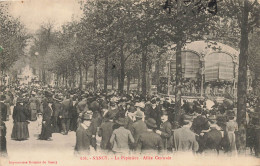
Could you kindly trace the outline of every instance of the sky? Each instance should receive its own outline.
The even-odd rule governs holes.
[[[33,33],[44,23],[53,23],[55,28],[58,29],[65,23],[71,21],[73,16],[75,19],[79,19],[82,15],[82,11],[80,9],[80,5],[77,0],[25,0],[21,1],[15,0],[10,0],[9,12],[12,16],[16,18],[20,18],[20,20],[25,26],[29,32]]]

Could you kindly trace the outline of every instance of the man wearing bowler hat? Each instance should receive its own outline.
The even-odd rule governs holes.
[[[147,131],[147,127],[144,121],[143,122],[143,118],[144,116],[142,111],[139,110],[135,112],[135,116],[136,122],[133,123],[131,131],[136,142],[137,140],[140,135],[141,134]],[[137,144],[137,142],[134,143]]]
[[[155,131],[157,132],[156,133],[160,135],[163,141],[164,149],[170,151],[172,151],[172,126],[170,122],[168,120],[168,114],[166,110],[163,110],[161,118],[162,124],[160,125],[160,129]]]
[[[133,144],[134,143],[134,139],[130,131],[126,129],[125,128],[125,118],[119,118],[119,119],[115,121],[120,127],[114,130],[110,139],[110,142],[112,146],[112,150],[115,154],[120,153],[129,153],[130,151],[130,149],[129,142]]]
[[[196,140],[196,134],[192,132],[190,128],[191,128],[192,118],[191,116],[185,115],[183,121],[183,125],[181,128],[174,130],[174,140],[175,150],[178,151],[191,151],[195,152],[198,150],[199,146],[197,141]]]
[[[98,132],[98,136],[102,138],[100,146],[102,150],[111,150],[111,147],[110,140],[113,130],[114,123],[113,120],[114,116],[113,118],[113,115],[109,112],[105,115],[104,120],[101,125]]]
[[[156,122],[154,119],[150,118],[149,119],[145,121],[145,122],[147,126],[147,130],[143,133],[140,136],[137,141],[137,146],[136,150],[141,153],[146,154],[160,153],[162,151],[163,147],[163,142],[161,136],[154,132],[157,127]]]

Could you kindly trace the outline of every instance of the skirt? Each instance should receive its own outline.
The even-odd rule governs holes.
[[[0,156],[4,156],[7,155],[6,141],[6,137],[4,136],[0,136],[0,146],[1,144],[0,149]]]
[[[49,120],[44,124],[42,124],[41,134],[39,135],[39,139],[44,140],[48,140],[51,136],[52,138],[52,134],[51,121]]]
[[[24,140],[29,138],[29,136],[28,123],[26,122],[14,122],[14,125],[12,131],[11,138],[17,140]]]

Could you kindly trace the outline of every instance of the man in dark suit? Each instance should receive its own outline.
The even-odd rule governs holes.
[[[161,121],[160,116],[161,118],[161,108],[160,104],[156,104],[156,102],[157,101],[153,100],[150,102],[152,103],[152,107],[150,113],[150,118],[153,118],[156,122],[157,128],[159,128]]]
[[[0,100],[0,111],[1,115],[0,113],[1,119],[3,121],[7,121],[7,107],[5,103],[4,102],[6,97],[4,96],[6,95],[1,95]]]
[[[141,134],[147,131],[147,127],[145,123],[142,119],[143,119],[143,112],[139,110],[135,112],[136,122],[133,123],[131,130],[131,132],[134,138],[135,142],[135,147],[137,144],[137,142],[136,142],[138,139],[140,135]]]
[[[53,132],[59,133],[61,129],[60,125],[59,121],[60,122],[59,116],[61,112],[62,108],[61,100],[57,95],[54,99],[54,102],[52,106],[53,111],[52,120],[53,128]]]
[[[159,153],[162,151],[163,147],[163,142],[161,136],[154,132],[154,131],[157,127],[156,122],[154,119],[150,118],[149,119],[145,121],[148,129],[147,130],[147,131],[140,135],[140,136],[137,141],[137,148],[136,148],[138,152],[144,153],[148,153],[152,154],[155,153]]]
[[[113,130],[113,124],[114,126],[113,117],[112,115],[109,111],[104,118],[104,123],[103,121],[100,127],[98,132],[98,136],[102,138],[101,143],[100,145],[101,149],[106,150],[111,150],[112,147],[111,146],[110,141],[109,143]]]
[[[67,135],[69,130],[70,125],[70,121],[72,117],[71,112],[71,111],[73,108],[73,102],[71,98],[70,98],[68,94],[66,98],[66,99],[62,101],[62,108],[59,118],[60,116],[62,127],[62,134]]]
[[[160,126],[160,130],[156,130],[156,133],[160,135],[163,141],[164,148],[165,150],[172,151],[172,127],[171,123],[168,120],[168,114],[164,109],[163,114],[161,118],[162,124]]]

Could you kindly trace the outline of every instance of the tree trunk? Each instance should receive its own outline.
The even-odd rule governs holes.
[[[121,68],[120,73],[120,79],[119,92],[122,94],[124,90],[124,85],[125,71],[125,59],[123,49],[123,43],[121,46],[121,55],[120,64],[121,62],[120,67],[121,67],[120,70]]]
[[[89,66],[85,66],[85,90],[87,88],[88,78],[88,74]]]
[[[62,77],[62,83],[64,87],[65,84],[65,74],[63,72]]]
[[[241,35],[240,48],[239,60],[238,81],[238,87],[237,96],[238,100],[237,105],[237,112],[238,132],[238,148],[241,153],[245,153],[246,147],[246,110],[247,90],[247,71],[248,51],[248,24],[249,8],[249,4],[248,0],[244,0],[244,3],[242,15]]]
[[[4,84],[3,81],[4,75],[4,71],[2,69],[1,71],[0,80],[1,78],[0,82],[0,86],[2,86]]]
[[[156,76],[156,85],[158,86],[159,85],[160,75],[160,54],[158,54],[156,62],[156,69],[155,67],[156,72],[155,70]]]
[[[82,67],[80,63],[79,66],[79,89],[82,90],[83,78],[82,71]]]
[[[127,94],[131,93],[130,92],[130,86],[131,78],[129,74],[128,73],[127,80]]]
[[[114,90],[114,69],[112,68],[111,74],[112,74],[111,78],[112,90]]]
[[[97,55],[95,55],[94,60],[94,92],[98,91],[97,90]]]
[[[146,85],[147,88],[147,92],[150,96],[151,92],[151,64],[149,63],[148,67],[147,78],[146,76],[147,80],[146,79],[147,87]]]
[[[105,61],[104,76],[104,90],[107,95],[107,91],[108,77],[108,55],[105,55]]]
[[[68,74],[66,70],[65,81],[65,86],[67,89],[68,85]]]
[[[138,72],[138,77],[137,90],[139,93],[141,84],[140,72]]]
[[[119,91],[120,85],[120,77],[121,79],[120,74],[122,73],[118,74],[117,79],[117,88]]]
[[[147,59],[147,47],[145,47],[142,52],[142,95],[145,96],[146,96],[147,91],[146,88],[146,73]]]
[[[180,40],[177,44],[176,55],[176,80],[175,97],[175,122],[179,122],[179,120],[181,113],[181,99],[182,93],[181,89],[182,83],[182,70],[181,55],[181,51],[182,45]]]
[[[42,81],[45,86],[46,84],[46,74],[44,68],[42,71]]]

